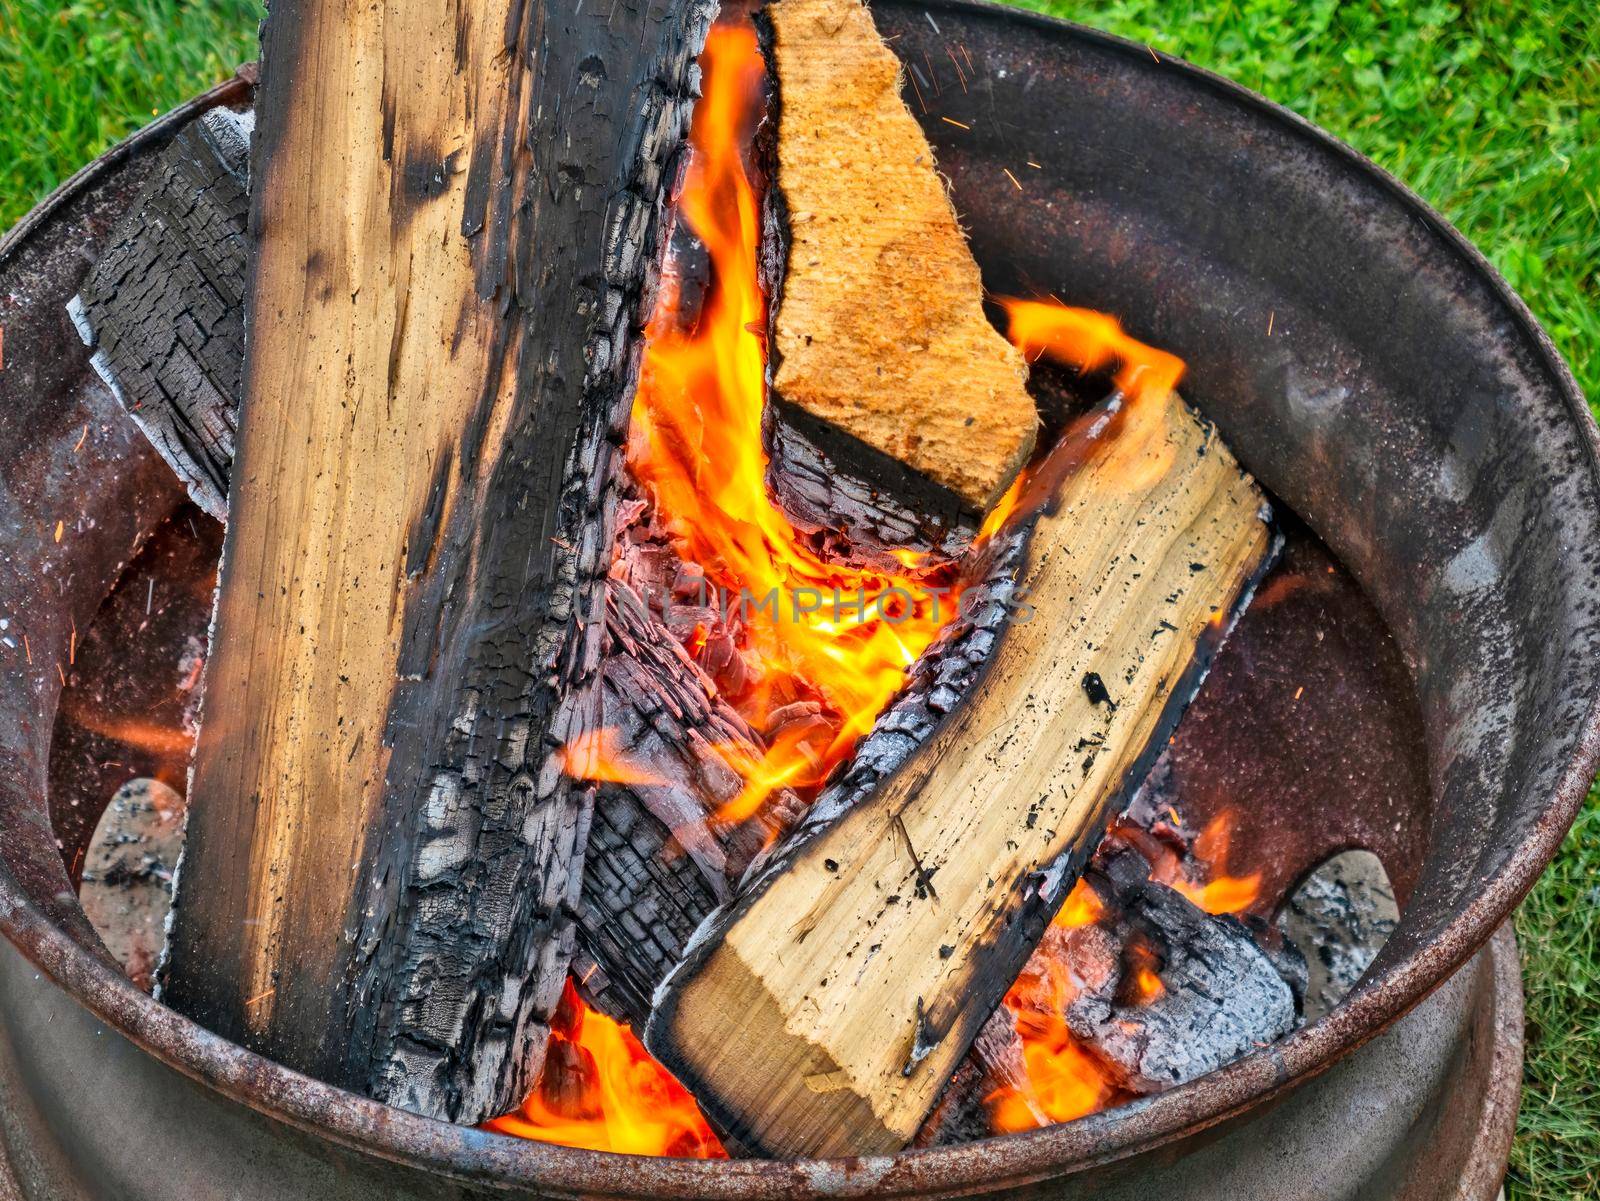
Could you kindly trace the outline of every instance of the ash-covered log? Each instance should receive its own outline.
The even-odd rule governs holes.
[[[1257,942],[1261,932],[1236,916],[1207,914],[1181,892],[1153,878],[1151,864],[1136,848],[1160,837],[1123,819],[1101,845],[1066,911],[1049,929],[934,1111],[915,1140],[917,1146],[949,1145],[994,1133],[1042,1126],[1174,1087],[1210,1072],[1289,1033],[1297,1025],[1297,998],[1305,970],[1295,953],[1271,954]]]
[[[1084,970],[1082,978],[1098,978],[1101,987],[1081,991],[1066,1008],[1070,1029],[1115,1070],[1116,1084],[1134,1094],[1153,1093],[1195,1079],[1287,1034],[1296,1026],[1297,1012],[1292,989],[1237,918],[1207,914],[1175,890],[1151,880],[1149,864],[1134,851],[1115,855],[1093,882],[1105,895],[1111,919],[1106,926],[1088,927],[1114,936],[1087,954],[1104,954],[1109,943],[1112,958],[1103,971]]]
[[[1316,868],[1285,899],[1276,917],[1276,925],[1309,966],[1305,989],[1304,1020],[1312,1023],[1332,1011],[1361,979],[1398,924],[1400,914],[1390,879],[1380,860],[1370,851],[1355,849],[1336,854]]]
[[[331,0],[284,0],[265,25],[252,200],[255,259],[247,295],[249,342],[225,559],[163,997],[211,1027],[293,1067],[434,1117],[475,1123],[516,1107],[534,1078],[571,954],[592,790],[562,773],[558,750],[592,725],[604,622],[593,607],[610,560],[617,468],[670,171],[684,139],[697,53],[712,14],[704,0],[669,0],[598,13],[502,0],[443,21],[432,6],[400,0],[355,10]]]

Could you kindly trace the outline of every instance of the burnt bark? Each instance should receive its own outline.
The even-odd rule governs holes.
[[[598,728],[606,730],[619,758],[645,779],[599,786],[585,864],[578,930],[584,958],[576,972],[588,1000],[612,1016],[638,1025],[648,1015],[651,995],[706,914],[731,895],[740,875],[757,851],[791,824],[799,806],[792,794],[780,793],[757,820],[731,827],[714,821],[716,810],[739,795],[744,781],[730,763],[742,754],[755,758],[766,748],[762,739],[720,696],[716,687],[628,584],[613,580],[608,587],[606,652],[601,665]]]
[[[248,263],[248,154],[254,114],[215,108],[181,131],[166,148],[69,308],[81,336],[93,352],[92,364],[203,509],[223,519],[233,454],[244,349],[243,297]]]
[[[528,6],[520,46],[536,118],[526,135],[527,181],[514,220],[520,227],[507,282],[527,320],[517,327],[517,421],[490,478],[489,503],[454,532],[482,565],[471,585],[476,595],[440,641],[465,662],[441,704],[438,687],[398,702],[393,725],[424,737],[396,739],[390,810],[407,834],[372,854],[382,876],[361,907],[349,1064],[371,1064],[373,1093],[391,1102],[474,1122],[513,1108],[533,1085],[572,954],[594,789],[563,776],[556,751],[593,722],[605,616],[596,612],[613,542],[620,463],[671,171],[685,137],[698,78],[694,62],[714,10],[708,0],[660,0],[600,15],[577,17],[542,4]],[[453,606],[453,580],[414,624],[418,650],[435,636],[428,625]],[[501,217],[513,196],[509,180],[492,208]]]
[[[361,367],[345,382],[313,374],[311,385],[354,394],[350,422],[391,420],[359,402],[367,386],[424,432],[444,421],[444,447],[422,479],[391,437],[362,441],[406,468],[408,519],[367,580],[341,578],[337,556],[315,585],[353,616],[312,629],[275,590],[298,546],[261,551],[295,462],[272,423],[297,403],[280,370],[304,368],[280,338],[253,338],[245,374],[239,484],[234,493],[189,832],[164,989],[170,1003],[294,1067],[419,1113],[470,1124],[516,1108],[536,1078],[572,952],[594,788],[563,775],[560,748],[594,727],[605,625],[600,593],[610,557],[623,438],[672,176],[699,81],[694,62],[712,14],[709,0],[655,0],[595,14],[542,3],[504,5],[508,21],[475,10],[444,31],[400,0],[353,18],[336,79],[303,68],[339,12],[322,0],[283,0],[265,26],[252,224],[264,237],[249,291],[252,335],[281,305],[305,307],[302,327],[342,363],[341,326],[318,327],[369,304],[394,330],[386,389],[356,321],[350,344]],[[381,156],[394,185],[351,197],[320,131],[306,126],[307,87],[330,89],[334,107],[365,86],[381,94],[382,139],[362,142],[363,101],[336,115],[354,153]],[[321,637],[369,668],[364,679],[334,679],[323,729],[267,725],[253,740],[229,736],[228,708],[273,716],[273,677],[305,692],[303,712],[322,704],[306,673],[322,670]],[[282,213],[323,190],[338,210],[368,203],[376,221],[359,227],[356,253],[381,268],[346,281],[333,221],[326,253]],[[363,44],[394,50],[391,70],[427,72],[435,58],[415,38],[453,45],[455,67],[441,100],[391,80]],[[393,588],[389,621],[398,643],[351,640],[358,588]],[[392,515],[378,512],[377,533],[354,522],[336,533],[369,557]],[[259,672],[233,630],[282,646]],[[353,730],[344,716],[361,686],[378,721]],[[335,456],[339,479],[316,486],[360,490],[362,471]],[[467,266],[464,288],[424,275],[430,254],[449,272]],[[442,198],[451,197],[454,229],[439,225]],[[463,237],[467,258],[437,248]],[[373,645],[395,660],[371,670]],[[226,863],[249,865],[231,884]],[[263,912],[268,935],[248,925]]]

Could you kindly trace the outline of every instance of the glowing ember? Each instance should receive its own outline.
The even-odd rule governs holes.
[[[523,1138],[590,1150],[688,1158],[726,1158],[726,1154],[687,1091],[651,1058],[629,1028],[584,1007],[570,982],[547,1051],[547,1066],[541,1082],[517,1112],[487,1123],[487,1128]]]
[[[1092,906],[1085,906],[1081,898],[1095,896],[1081,881],[1073,893],[1079,904],[1068,903],[1062,913],[1073,912],[1076,926],[1058,919],[1005,997],[1021,1039],[1027,1080],[1024,1088],[1003,1088],[988,1098],[991,1122],[997,1132],[1010,1133],[1077,1119],[1111,1105],[1119,1097],[1108,1068],[1079,1042],[1068,1026],[1065,1014],[1084,984],[1074,977],[1066,931],[1093,924],[1100,916],[1098,897]]]
[[[1160,998],[1165,992],[1165,987],[1157,971],[1157,958],[1149,943],[1141,938],[1136,938],[1127,945],[1124,954],[1129,973],[1127,988],[1127,999],[1130,1004],[1146,1005]]]
[[[1058,912],[1052,925],[1064,929],[1073,929],[1095,924],[1104,916],[1105,907],[1098,895],[1081,877]]]
[[[1003,1001],[1011,1011],[1022,1042],[1028,1083],[1021,1089],[1004,1088],[988,1098],[992,1123],[997,1132],[1011,1133],[1067,1121],[1105,1109],[1125,1099],[1108,1067],[1078,1040],[1066,1023],[1066,1011],[1083,987],[1101,983],[1076,979],[1068,941],[1072,932],[1097,924],[1106,914],[1105,905],[1086,881],[1079,879],[1045,937]],[[1194,843],[1186,862],[1173,853],[1155,854],[1151,878],[1172,887],[1209,913],[1236,913],[1248,908],[1259,896],[1260,873],[1241,878],[1225,874],[1229,856],[1233,815],[1226,811],[1212,820]],[[1159,999],[1166,991],[1153,947],[1136,938],[1122,949],[1124,1003],[1143,1006]],[[1152,854],[1160,849],[1142,830],[1119,827],[1117,832]]]

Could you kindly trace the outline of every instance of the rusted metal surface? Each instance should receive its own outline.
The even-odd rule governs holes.
[[[1594,664],[1600,661],[1600,458],[1581,394],[1535,322],[1477,253],[1402,187],[1301,121],[1231,85],[1136,46],[1008,9],[880,1],[874,9],[904,59],[921,67],[926,120],[992,289],[1055,294],[1118,313],[1138,336],[1174,349],[1191,362],[1189,390],[1251,467],[1347,565],[1394,636],[1399,657],[1343,655],[1318,722],[1337,721],[1342,705],[1394,773],[1387,865],[1410,902],[1376,969],[1334,1014],[1271,1048],[1164,1096],[1067,1126],[955,1148],[857,1162],[724,1164],[638,1159],[551,1148],[421,1120],[299,1077],[216,1038],[135,991],[108,960],[74,902],[46,805],[49,735],[76,628],[85,629],[144,538],[178,506],[180,494],[92,376],[62,309],[152,148],[195,108],[144,133],[83,173],[0,243],[0,320],[8,329],[0,384],[0,612],[18,649],[0,649],[0,1040],[0,1134],[26,1197],[197,1196],[220,1180],[250,1197],[1033,1195],[1146,1196],[1162,1172],[1189,1198],[1213,1181],[1232,1180],[1233,1197],[1492,1197],[1517,1096],[1516,973],[1504,940],[1465,967],[1547,864],[1593,777],[1600,747]],[[1341,803],[1340,781],[1314,762],[1299,781],[1306,813]],[[1421,746],[1412,762],[1392,674],[1398,661],[1414,694]],[[1181,763],[1193,794],[1221,795],[1246,776]],[[1211,738],[1244,737],[1248,725],[1218,716]],[[1241,692],[1290,680],[1240,670]],[[236,82],[200,103],[236,102],[247,86]],[[1327,840],[1373,838],[1326,821]],[[1328,1167],[1329,1142],[1353,1153]],[[1373,716],[1374,686],[1392,708]]]
[[[242,1074],[231,1084],[263,1090],[253,1105],[228,1098],[209,1084],[183,1077],[94,1017],[0,945],[0,1127],[28,1197],[188,1198],[213,1195],[220,1186],[239,1198],[303,1201],[307,1198],[667,1197],[980,1196],[1140,1201],[1160,1195],[1192,1201],[1333,1201],[1355,1195],[1425,1201],[1490,1201],[1497,1190],[1514,1123],[1521,1067],[1521,999],[1514,944],[1506,932],[1421,1006],[1316,1082],[1255,1117],[1129,1159],[1097,1153],[1114,1114],[1058,1128],[1054,1147],[1014,1136],[950,1150],[848,1162],[781,1164],[651,1160],[545,1148],[414,1120],[362,1130],[371,1102],[320,1108],[320,1127],[298,1128],[269,1119],[259,1110],[316,1103],[316,1088],[271,1095],[281,1073]],[[385,1156],[370,1148],[375,1135],[391,1144]]]

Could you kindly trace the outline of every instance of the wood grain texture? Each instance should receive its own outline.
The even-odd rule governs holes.
[[[252,204],[257,251],[247,298],[250,333],[230,520],[165,993],[173,1005],[291,1066],[434,1117],[475,1122],[516,1107],[536,1073],[570,955],[592,793],[562,776],[554,752],[592,717],[616,474],[669,171],[682,144],[709,7],[698,0],[639,0],[600,14],[533,2],[278,0],[265,27]]]
[[[712,916],[658,996],[645,1042],[737,1140],[772,1155],[852,1155],[895,1151],[911,1140],[976,1034],[1031,951],[1116,807],[1169,733],[1229,612],[1268,559],[1270,541],[1259,491],[1207,425],[1174,396],[1084,418],[1041,468],[1034,485],[1053,499],[1033,530],[1017,584],[1032,619],[1013,621],[971,694],[888,781],[832,823],[778,856],[746,895]]]
[[[779,0],[767,10],[780,100],[776,181],[788,227],[787,265],[773,315],[774,388],[782,399],[952,491],[974,510],[984,512],[1009,484],[1033,450],[1037,420],[1022,355],[992,328],[982,309],[983,286],[925,136],[900,97],[900,67],[860,0]]]

